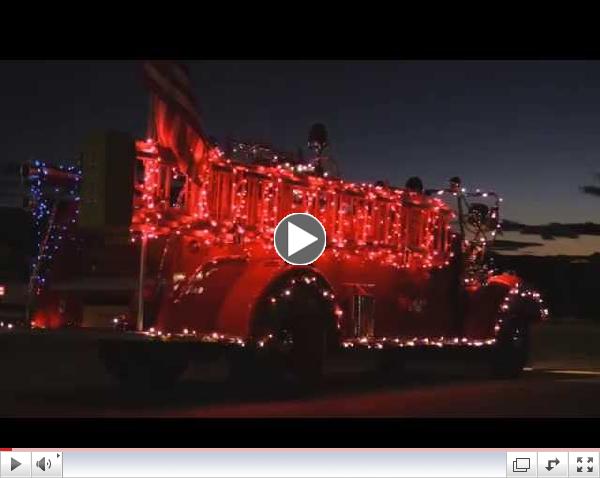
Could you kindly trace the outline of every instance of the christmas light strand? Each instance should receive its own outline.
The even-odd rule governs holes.
[[[25,179],[29,184],[30,202],[29,206],[34,222],[34,226],[37,239],[29,286],[29,292],[36,295],[40,294],[46,283],[50,263],[58,252],[62,242],[68,239],[74,240],[73,231],[78,219],[79,211],[81,170],[78,166],[70,165],[63,165],[53,166],[42,161],[36,160],[27,165]],[[70,204],[76,204],[71,214],[65,214],[61,207]]]
[[[379,262],[397,268],[442,268],[448,266],[452,256],[450,250],[450,222],[454,214],[442,200],[404,190],[364,183],[353,183],[314,175],[310,169],[287,163],[270,166],[240,164],[226,158],[217,147],[210,150],[207,161],[200,164],[197,181],[186,181],[184,199],[179,207],[173,207],[169,199],[173,180],[181,177],[175,166],[163,162],[153,141],[137,142],[138,158],[143,164],[144,175],[138,189],[131,229],[133,242],[142,235],[152,239],[162,236],[187,234],[201,238],[203,245],[209,247],[235,243],[262,248],[265,253],[274,253],[272,235],[279,219],[292,212],[308,212],[320,219],[326,229],[329,245],[335,260],[346,260],[352,257]]]

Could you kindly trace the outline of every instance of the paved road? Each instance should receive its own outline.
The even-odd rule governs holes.
[[[401,377],[392,380],[379,377],[367,368],[351,364],[334,370],[320,391],[302,395],[286,388],[235,384],[225,381],[225,366],[192,367],[181,384],[168,390],[156,392],[126,391],[116,386],[104,372],[95,357],[96,352],[85,343],[74,348],[53,342],[30,348],[21,345],[1,356],[9,366],[3,366],[0,381],[0,416],[138,416],[223,417],[358,416],[381,417],[583,417],[600,416],[600,367],[595,355],[600,348],[597,340],[587,331],[582,342],[589,348],[577,347],[578,340],[573,340],[557,354],[547,354],[552,342],[565,335],[565,331],[561,329],[544,343],[543,352],[534,354],[533,369],[525,371],[522,378],[513,381],[489,380],[485,369],[472,363],[454,362],[409,364]]]
[[[115,416],[222,417],[358,416],[381,417],[481,417],[600,416],[600,372],[581,370],[564,371],[542,370],[526,371],[523,377],[513,381],[491,380],[477,374],[441,373],[429,370],[413,370],[398,381],[381,380],[368,373],[347,373],[330,377],[320,391],[302,395],[289,390],[233,384],[222,380],[186,381],[166,391],[142,392],[126,391],[112,384],[104,386],[62,386],[51,390],[32,387],[27,390],[5,392],[0,395],[0,410],[4,416]]]

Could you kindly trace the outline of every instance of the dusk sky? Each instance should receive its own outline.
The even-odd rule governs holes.
[[[401,186],[410,175],[422,176],[426,187],[444,186],[449,176],[460,175],[468,187],[498,190],[504,198],[504,217],[528,223],[600,221],[600,199],[579,193],[582,184],[593,184],[593,174],[600,170],[600,62],[480,61],[190,61],[192,79],[205,129],[219,140],[227,136],[266,141],[283,150],[294,151],[305,144],[310,124],[319,121],[328,126],[332,151],[346,178],[363,181],[387,180]],[[75,156],[85,135],[94,130],[112,128],[144,136],[148,111],[148,94],[142,82],[140,63],[133,61],[0,62],[0,81],[6,94],[3,103],[3,161],[19,162],[33,158],[52,160]]]

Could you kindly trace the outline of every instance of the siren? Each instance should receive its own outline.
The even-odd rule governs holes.
[[[315,151],[319,157],[322,152],[328,145],[328,135],[326,127],[321,123],[314,123],[309,131],[308,146]]]
[[[462,181],[461,181],[460,177],[456,176],[449,179],[449,188],[451,192],[456,193],[460,192],[461,188]]]
[[[406,182],[405,187],[409,192],[413,192],[417,193],[422,194],[424,188],[422,180],[418,177],[410,177]]]

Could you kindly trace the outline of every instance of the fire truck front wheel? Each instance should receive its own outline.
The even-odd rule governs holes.
[[[498,378],[504,378],[506,379],[519,377],[528,361],[530,349],[530,330],[529,323],[524,320],[515,320],[506,327],[499,335],[495,346],[492,353],[491,366],[493,375]]]

